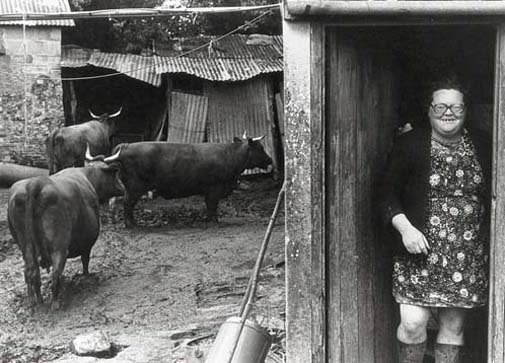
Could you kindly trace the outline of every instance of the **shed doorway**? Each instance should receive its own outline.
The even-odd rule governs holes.
[[[392,263],[387,238],[381,230],[374,199],[375,184],[392,144],[396,129],[408,122],[414,127],[428,127],[425,93],[431,76],[449,69],[456,71],[470,88],[467,125],[481,129],[489,133],[489,143],[493,142],[493,132],[495,81],[496,27],[484,25],[427,25],[421,26],[385,26],[381,27],[331,26],[326,27],[326,177],[327,329],[327,362],[350,361],[387,363],[396,361],[396,329],[398,321],[397,306],[391,295],[391,279]],[[471,311],[466,330],[467,362],[487,362],[488,313],[485,308]],[[431,327],[436,330],[436,318]]]

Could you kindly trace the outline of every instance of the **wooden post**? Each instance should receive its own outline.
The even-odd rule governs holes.
[[[493,173],[494,177],[492,190],[491,221],[490,256],[490,291],[488,335],[488,363],[497,363],[505,361],[505,338],[504,334],[505,312],[505,248],[503,242],[505,238],[505,24],[500,24],[497,29],[496,45],[495,82],[495,100],[493,140],[494,148]]]
[[[305,22],[292,23],[284,21],[284,32],[285,138],[286,219],[286,282],[287,302],[286,306],[287,318],[286,328],[287,334],[287,362],[293,363],[326,362],[325,314],[325,275],[324,198],[325,194],[324,173],[324,81],[324,51],[323,26],[317,23]]]

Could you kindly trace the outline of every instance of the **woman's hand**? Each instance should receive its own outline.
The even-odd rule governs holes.
[[[427,255],[430,247],[424,235],[418,229],[413,226],[404,214],[399,214],[393,217],[392,222],[393,226],[398,230],[402,237],[402,241],[404,245],[408,252],[412,254],[416,254],[423,253]]]

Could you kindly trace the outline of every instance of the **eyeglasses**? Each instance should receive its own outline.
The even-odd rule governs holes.
[[[440,104],[431,104],[431,107],[435,116],[440,116],[444,115],[449,109],[456,116],[458,116],[462,115],[465,110],[465,105],[463,104],[457,104],[449,105],[442,103],[438,103]]]

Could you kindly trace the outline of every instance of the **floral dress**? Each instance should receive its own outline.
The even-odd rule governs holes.
[[[431,173],[429,179],[430,189],[425,234],[430,247],[428,255],[421,254],[395,257],[393,276],[393,294],[398,303],[438,307],[455,307],[470,308],[485,305],[487,298],[488,277],[487,273],[488,257],[484,242],[479,233],[484,211],[482,200],[484,184],[482,169],[476,158],[474,147],[465,132],[460,143],[446,146],[432,139],[431,146]]]

